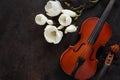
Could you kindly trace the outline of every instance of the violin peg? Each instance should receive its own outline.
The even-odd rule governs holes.
[[[118,53],[120,49],[120,46],[117,44],[115,44],[110,47],[112,52],[114,53]]]

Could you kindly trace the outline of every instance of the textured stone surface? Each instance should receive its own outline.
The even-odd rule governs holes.
[[[44,13],[44,8],[43,8],[47,1],[48,0],[0,0],[0,80],[74,80],[74,79],[66,75],[61,69],[59,63],[59,59],[61,55],[61,54],[69,45],[73,45],[77,42],[79,38],[78,31],[75,33],[65,35],[59,45],[48,44],[45,40],[43,34],[45,26],[39,26],[35,23],[34,18],[37,14],[42,13]],[[120,1],[116,0],[116,2],[107,20],[108,23],[110,24],[113,31],[112,39],[108,42],[108,46],[110,44],[116,43],[120,44]],[[101,0],[97,5],[84,11],[84,14],[79,18],[79,22],[78,25],[82,25],[81,24],[86,18],[94,16],[99,17],[103,11],[108,2],[108,0]],[[102,80],[120,80],[120,52],[115,58],[115,59],[112,65]]]

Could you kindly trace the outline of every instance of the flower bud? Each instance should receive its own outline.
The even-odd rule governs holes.
[[[47,20],[47,23],[50,25],[54,24],[53,23],[53,21],[51,20]]]
[[[77,16],[76,15],[76,13],[74,11],[66,9],[65,9],[61,11],[63,12],[61,13],[66,14],[70,16],[73,17]]]
[[[78,29],[77,28],[75,25],[72,25],[68,26],[65,30],[65,34],[67,34],[68,32],[72,33],[70,32],[74,32]]]
[[[37,16],[36,14],[35,21],[38,25],[44,25],[46,23],[47,19],[47,17],[42,14],[38,14]]]
[[[61,25],[56,29],[60,29],[59,30],[64,28],[65,27]]]

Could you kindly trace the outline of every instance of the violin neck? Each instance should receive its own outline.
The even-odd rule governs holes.
[[[101,31],[105,22],[105,21],[109,14],[115,2],[115,0],[110,0],[107,6],[99,20],[98,23],[97,23],[95,28],[90,36],[88,40],[89,43],[94,44],[96,40],[99,35],[99,34]]]

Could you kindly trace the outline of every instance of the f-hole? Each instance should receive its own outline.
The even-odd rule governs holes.
[[[79,47],[79,48],[75,50],[74,48],[74,52],[78,52],[83,45],[85,45],[85,43],[82,43]]]
[[[92,59],[93,53],[94,53],[94,49],[92,47],[92,51],[90,55],[90,60],[93,61],[95,59]]]

